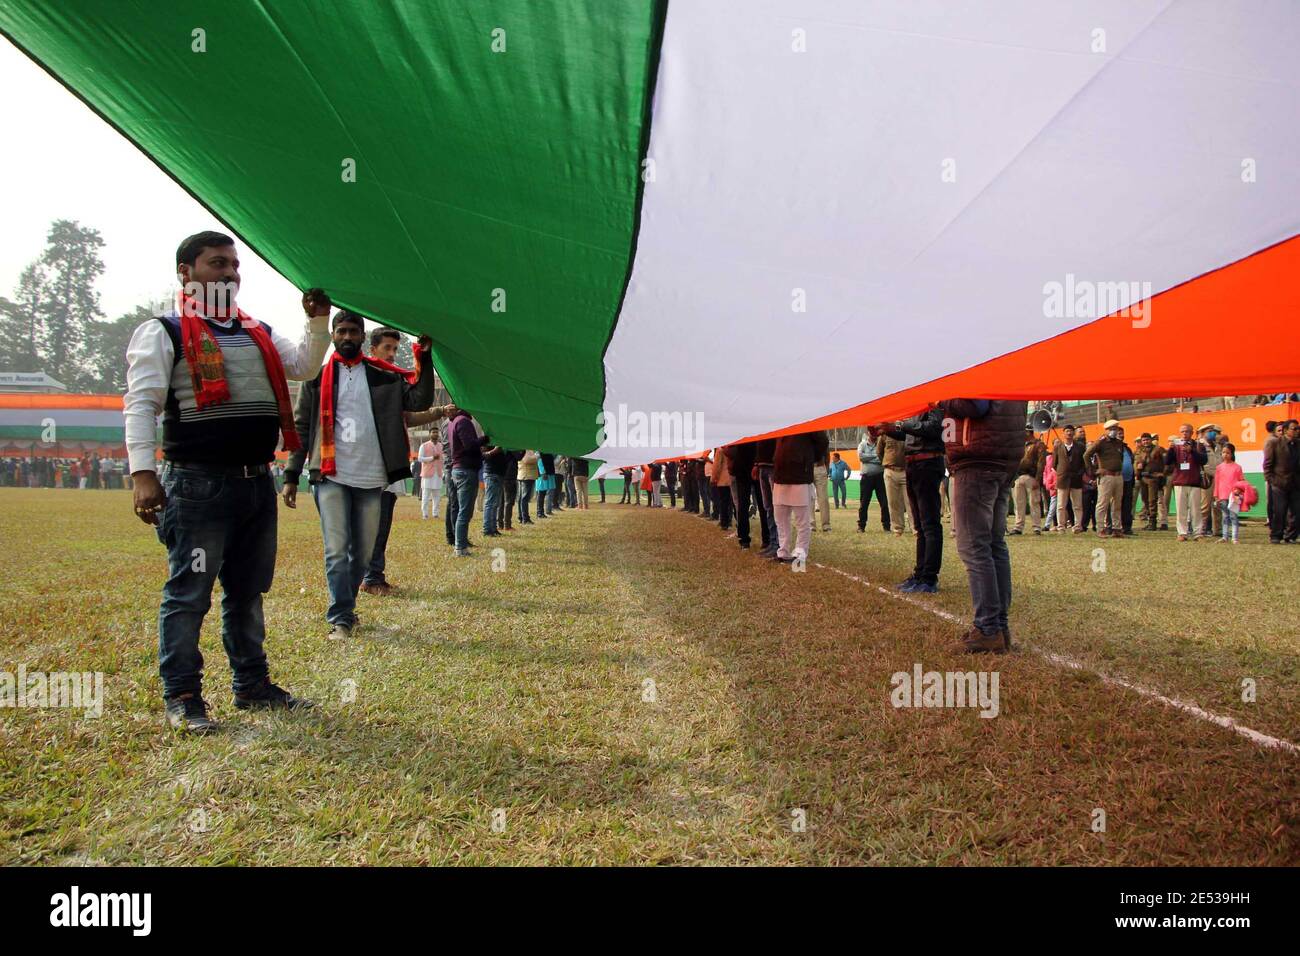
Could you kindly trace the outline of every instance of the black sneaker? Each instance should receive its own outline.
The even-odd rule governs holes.
[[[290,693],[266,678],[257,686],[243,692],[238,692],[233,696],[236,709],[306,709],[314,706],[313,702],[293,697]]]
[[[206,734],[215,732],[219,727],[208,715],[206,703],[198,692],[187,692],[165,699],[166,718],[169,725],[174,729],[197,734]]]

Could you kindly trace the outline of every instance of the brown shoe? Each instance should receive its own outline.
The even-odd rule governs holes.
[[[1000,632],[994,635],[986,635],[973,625],[964,636],[961,641],[950,648],[951,652],[959,654],[976,653],[992,653],[999,654],[1006,653],[1008,648],[1004,635]]]
[[[376,584],[363,583],[360,588],[361,591],[378,596],[390,596],[396,591],[395,587],[386,582],[374,583]]]

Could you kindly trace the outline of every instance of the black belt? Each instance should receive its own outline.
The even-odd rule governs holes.
[[[170,467],[204,472],[225,477],[255,478],[269,474],[269,468],[268,464],[248,465],[230,465],[211,463],[191,463],[168,460]]]

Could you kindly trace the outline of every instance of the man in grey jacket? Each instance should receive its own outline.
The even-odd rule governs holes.
[[[876,496],[883,530],[887,533],[891,531],[890,513],[887,498],[883,464],[877,451],[879,431],[873,426],[863,433],[858,449],[860,463],[860,502],[858,512],[858,532],[865,532],[868,521],[870,502],[873,494]]]

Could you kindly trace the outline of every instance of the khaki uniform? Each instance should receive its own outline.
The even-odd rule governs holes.
[[[1138,447],[1134,453],[1135,493],[1135,508],[1137,520],[1146,525],[1158,505],[1159,489],[1157,484],[1154,497],[1147,487],[1148,478],[1154,479],[1163,469],[1163,462],[1150,461],[1155,448],[1154,444],[1148,448]]]
[[[1099,533],[1109,528],[1117,532],[1123,527],[1122,520],[1123,480],[1122,473],[1125,443],[1108,435],[1091,444],[1084,453],[1085,462],[1092,463],[1095,457],[1095,471],[1098,496],[1095,511],[1095,525]]]
[[[1166,460],[1167,450],[1157,443],[1153,443],[1145,460],[1143,471],[1144,500],[1146,505],[1148,530],[1166,530],[1168,526],[1168,518],[1171,489],[1166,472]]]
[[[903,535],[906,530],[914,530],[908,504],[905,465],[905,442],[882,434],[880,439],[881,445],[879,453],[884,470],[884,477],[890,517],[891,529],[895,535]]]
[[[1216,443],[1214,446],[1208,446],[1207,459],[1203,474],[1207,476],[1208,485],[1203,481],[1203,490],[1201,498],[1201,528],[1210,523],[1214,536],[1220,536],[1222,526],[1222,514],[1214,501],[1214,497],[1212,489],[1215,471],[1222,460],[1222,452]]]
[[[1023,533],[1027,513],[1032,516],[1032,528],[1035,533],[1040,532],[1042,527],[1042,497],[1040,491],[1047,455],[1046,446],[1040,439],[1034,438],[1026,442],[1024,452],[1013,488],[1013,494],[1016,517],[1015,530]]]

